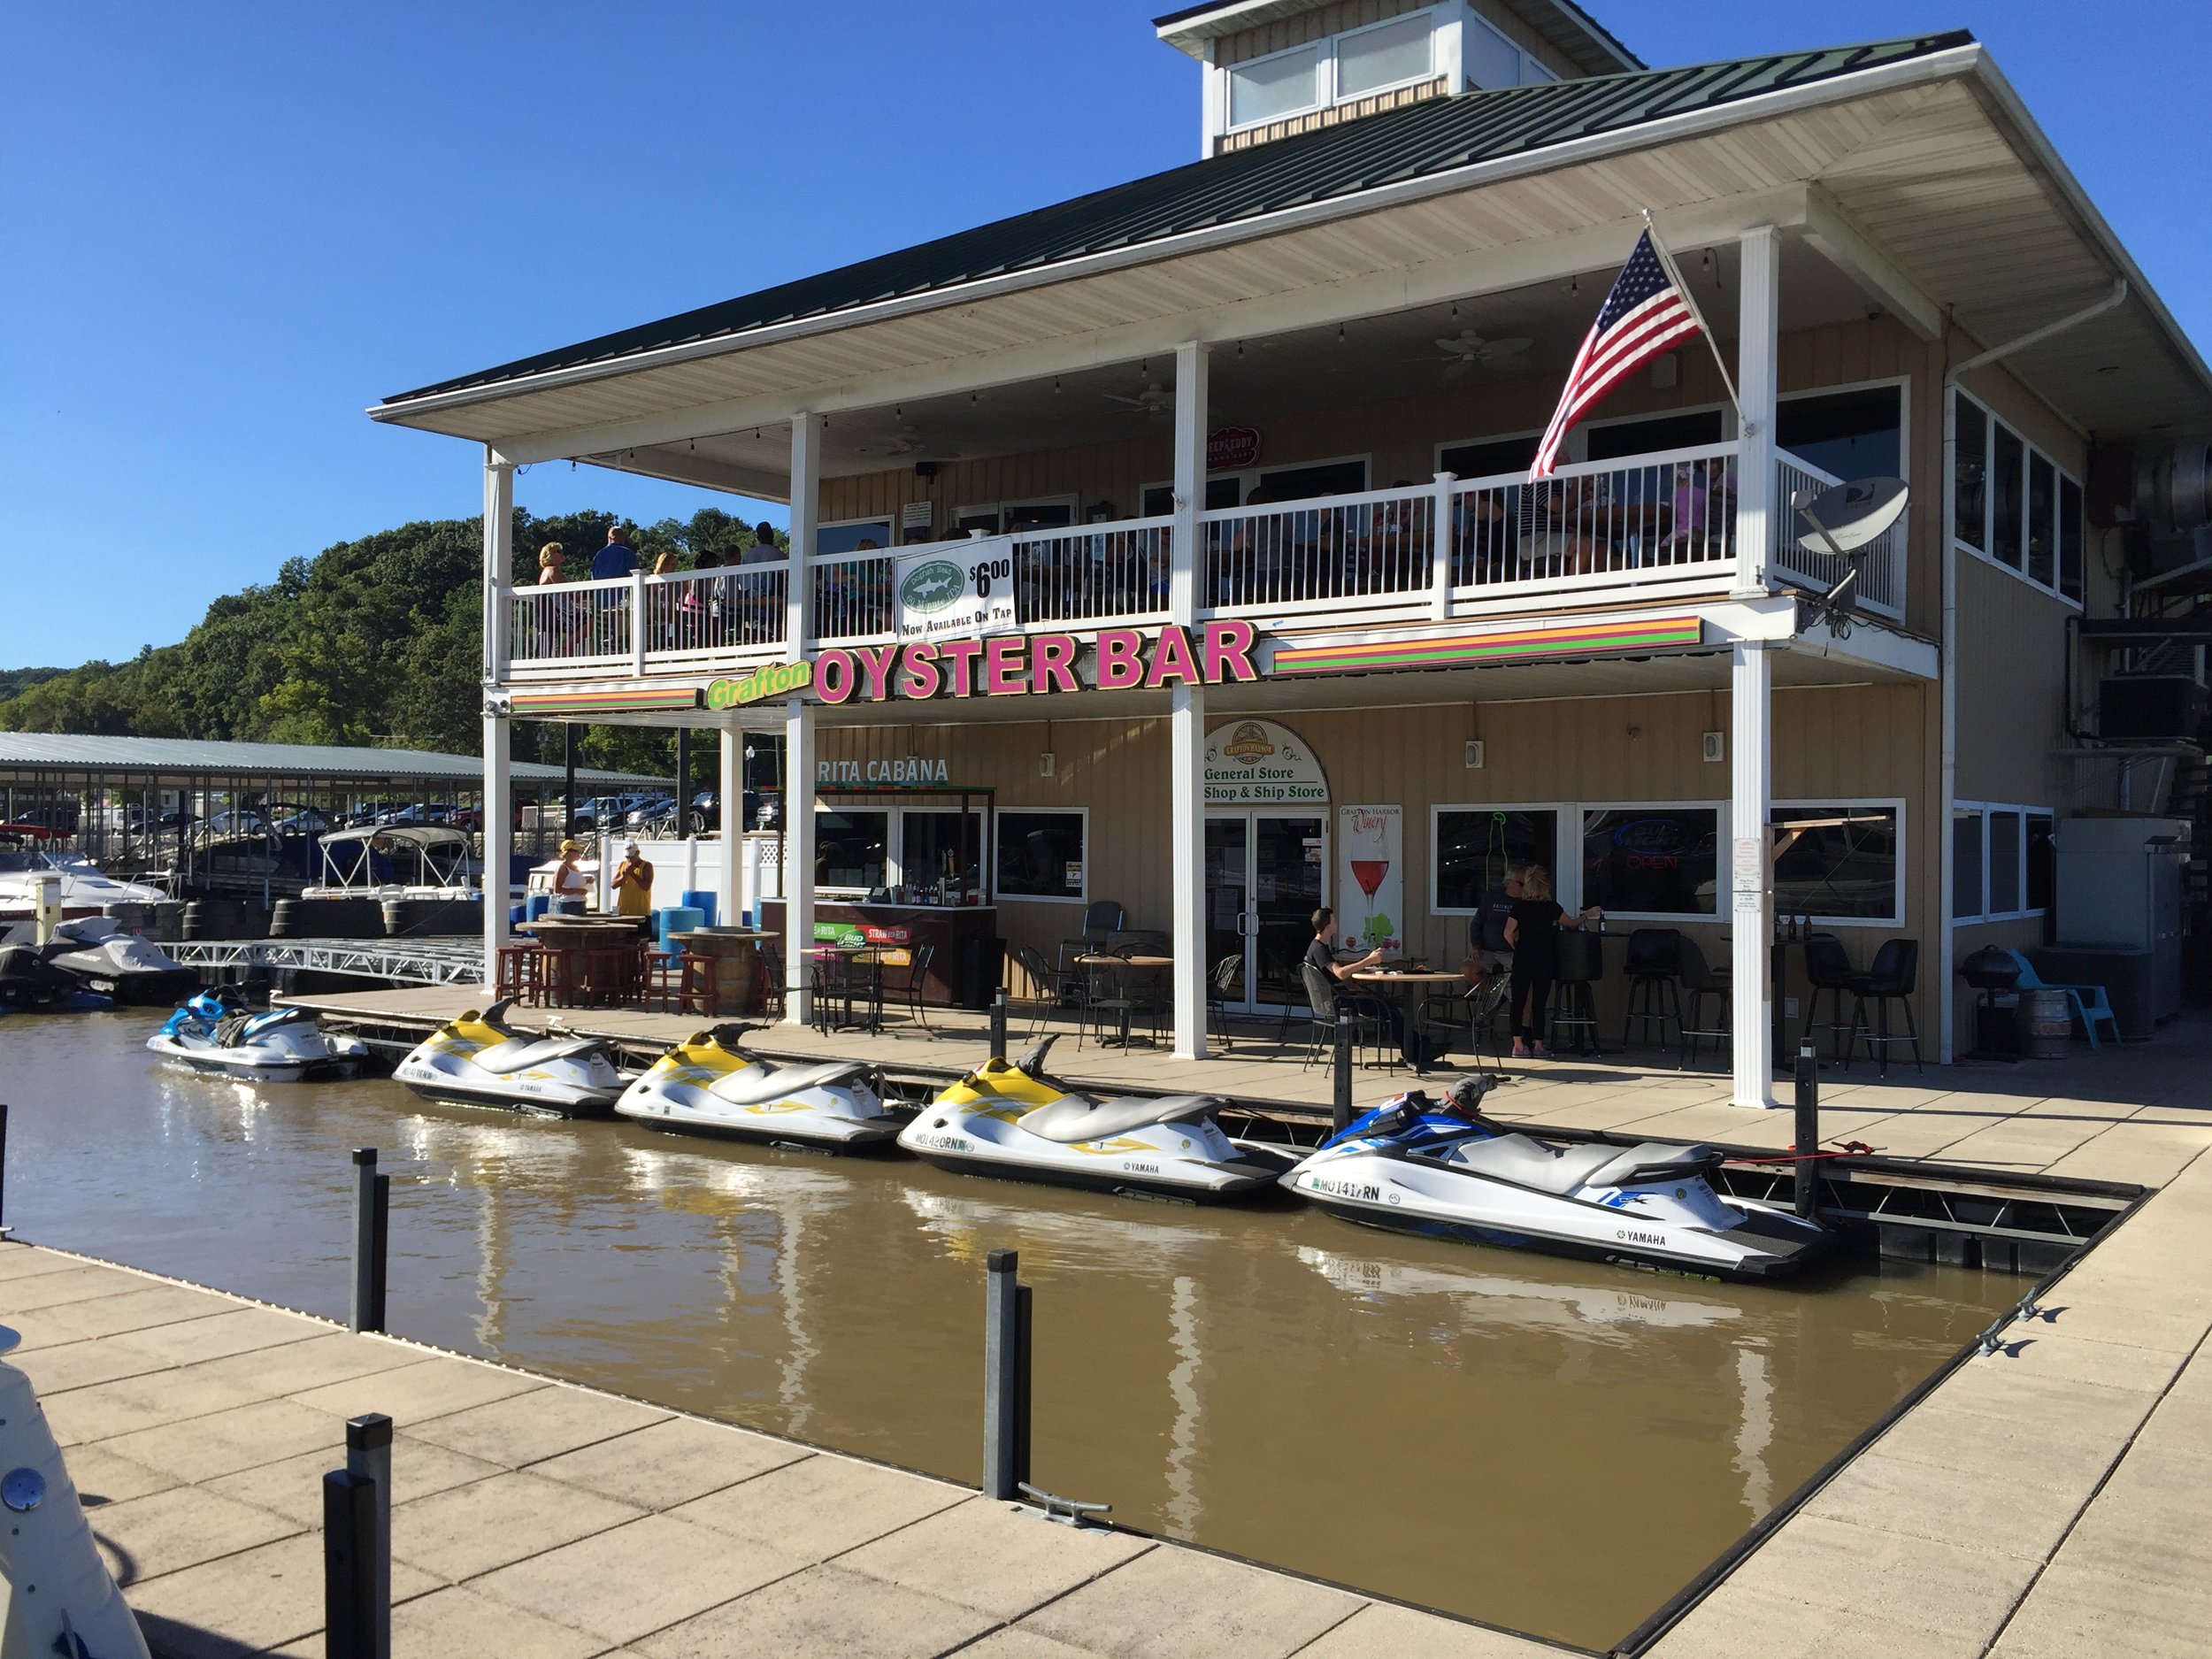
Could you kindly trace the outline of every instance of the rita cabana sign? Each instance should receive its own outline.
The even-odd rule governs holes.
[[[706,706],[720,710],[771,698],[808,695],[825,704],[1035,695],[1084,690],[1146,690],[1258,680],[1254,625],[1240,618],[1203,621],[1193,630],[1171,624],[1153,632],[1132,628],[1102,629],[1088,642],[1072,634],[1050,633],[929,640],[825,650],[800,662],[764,665],[741,680],[718,680],[707,687]]]

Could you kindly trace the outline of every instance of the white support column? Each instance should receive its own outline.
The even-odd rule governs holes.
[[[1174,528],[1171,553],[1169,609],[1171,621],[1187,627],[1194,624],[1202,565],[1199,518],[1205,499],[1210,347],[1204,342],[1184,342],[1176,350],[1173,451]]]
[[[1735,590],[1739,597],[1763,593],[1774,532],[1776,454],[1773,436],[1778,384],[1778,303],[1779,232],[1770,225],[1747,231],[1740,238],[1740,310],[1737,348],[1738,390],[1742,416],[1737,487]]]
[[[508,913],[512,814],[511,729],[503,683],[509,666],[512,538],[513,468],[496,459],[488,447],[485,458],[482,526],[483,655],[482,795],[482,928],[485,982],[488,989],[496,984],[498,952],[510,939]]]
[[[1765,641],[1738,641],[1732,648],[1730,831],[1732,841],[1731,912],[1722,918],[1732,929],[1732,1103],[1742,1108],[1774,1105],[1770,953],[1773,930],[1771,877],[1771,657]]]
[[[815,749],[815,706],[796,697],[785,704],[785,786],[783,812],[785,862],[783,876],[785,935],[782,944],[786,977],[786,1024],[802,1025],[810,1022],[808,951],[813,945],[815,852],[814,793]]]
[[[814,588],[812,565],[817,538],[820,452],[819,418],[803,411],[792,419],[789,485],[790,526],[790,558],[787,597],[785,659],[795,663],[804,657],[812,645]]]
[[[1455,533],[1454,519],[1456,479],[1453,472],[1440,472],[1433,475],[1433,486],[1430,612],[1432,619],[1445,620],[1450,616]]]
[[[738,925],[741,913],[752,902],[741,866],[745,852],[741,764],[745,733],[736,726],[726,726],[719,732],[719,834],[723,858],[717,890],[718,924],[724,926]]]
[[[1171,818],[1172,917],[1171,932],[1174,1057],[1201,1060],[1208,1056],[1203,855],[1205,828],[1202,770],[1205,744],[1205,693],[1202,687],[1179,685],[1171,690]]]

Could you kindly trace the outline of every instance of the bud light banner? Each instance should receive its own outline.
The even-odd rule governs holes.
[[[893,618],[897,639],[902,641],[987,635],[1018,629],[1013,579],[1014,559],[1011,538],[1001,536],[942,542],[906,551],[893,562]]]

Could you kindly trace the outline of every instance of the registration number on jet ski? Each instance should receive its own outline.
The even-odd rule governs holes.
[[[938,1134],[922,1133],[916,1138],[922,1144],[942,1149],[966,1151],[972,1149],[970,1141],[963,1137],[951,1134]]]
[[[1310,1189],[1333,1195],[1371,1202],[1379,1202],[1382,1194],[1378,1187],[1351,1181],[1316,1177],[1309,1179]]]

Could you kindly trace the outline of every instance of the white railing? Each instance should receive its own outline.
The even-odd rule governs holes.
[[[812,562],[814,633],[818,641],[848,643],[888,640],[894,630],[893,576],[895,556],[890,550],[870,550],[818,557]]]
[[[1532,482],[1518,473],[1464,481],[1455,488],[1452,591],[1455,601],[1592,588],[1732,580],[1735,557],[1736,445],[1726,443],[1619,459],[1562,465],[1551,477]]]
[[[1164,618],[1167,613],[1173,519],[1168,516],[1022,534],[1012,536],[1015,590],[1021,624],[1132,622]]]
[[[1430,587],[1436,511],[1436,488],[1423,485],[1297,502],[1256,503],[1201,513],[1203,565],[1199,586],[1199,607],[1220,614],[1271,611],[1304,605],[1323,609],[1399,605],[1424,602]]]
[[[785,638],[789,569],[787,559],[747,565],[677,572],[644,579],[647,658],[650,660],[741,653],[780,647]]]
[[[1773,534],[1770,555],[1771,572],[1776,580],[1826,593],[1846,572],[1847,565],[1832,554],[1805,550],[1801,541],[1806,525],[1791,503],[1798,492],[1830,488],[1841,480],[1792,454],[1782,450],[1777,454]],[[1903,574],[1906,527],[1902,518],[1865,548],[1855,588],[1856,604],[1863,609],[1901,620],[1904,613]]]
[[[625,578],[565,583],[518,589],[512,595],[509,645],[511,660],[517,663],[628,661],[632,655],[632,580]]]

